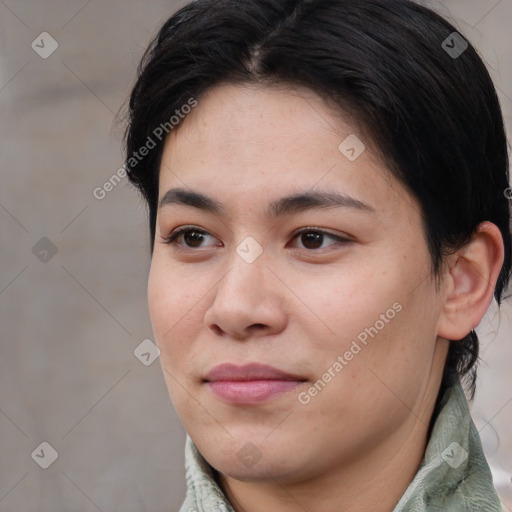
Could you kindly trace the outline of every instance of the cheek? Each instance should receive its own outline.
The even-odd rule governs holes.
[[[169,316],[170,312],[175,311],[174,307],[179,290],[177,290],[177,283],[172,283],[172,279],[168,272],[164,270],[163,265],[159,264],[158,260],[153,257],[148,280],[148,305],[151,321],[155,335],[160,343],[166,328],[169,329]]]
[[[432,306],[426,306],[434,303],[428,283],[417,286],[424,278],[422,260],[418,257],[414,266],[405,264],[398,253],[392,257],[375,259],[350,266],[350,271],[339,268],[335,273],[320,273],[297,280],[294,290],[308,308],[299,305],[305,312],[302,329],[310,331],[304,335],[310,340],[312,350],[320,356],[317,360],[316,371],[322,373],[332,366],[338,356],[346,356],[348,363],[343,372],[352,383],[367,388],[368,382],[376,379],[371,370],[391,384],[396,383],[399,388],[407,387],[407,382],[416,378],[410,373],[414,367],[417,378],[424,378],[423,371],[432,355],[435,343],[435,311]],[[384,387],[376,382],[377,386]]]
[[[192,380],[195,370],[194,363],[197,359],[198,346],[195,342],[203,325],[200,317],[202,302],[191,290],[191,276],[181,275],[175,267],[171,268],[154,255],[152,262],[148,280],[148,304],[151,321],[156,343],[160,350],[160,362],[163,374],[171,400],[182,423],[186,425],[192,410],[196,415],[201,413],[194,406],[194,402],[191,397],[192,387]],[[193,417],[198,421],[205,422],[204,418]]]
[[[194,345],[187,341],[192,339],[195,331],[200,330],[203,323],[198,320],[201,308],[201,291],[194,287],[194,291],[192,291],[190,276],[180,274],[177,270],[162,262],[158,256],[154,257],[152,262],[148,280],[148,306],[156,343],[160,349],[163,362],[170,364],[184,359],[177,357],[171,357],[189,349]],[[200,283],[201,279],[191,280]]]
[[[311,334],[310,339],[323,345],[330,339],[334,349],[341,349],[359,335],[364,342],[365,329],[371,328],[377,322],[378,331],[384,331],[397,314],[398,305],[392,305],[403,300],[403,287],[400,283],[400,278],[393,269],[383,270],[375,265],[360,265],[353,265],[322,273],[317,272],[313,275],[302,275],[300,279],[295,279],[294,293],[301,300],[297,304],[297,309],[305,311],[300,315],[310,330],[316,329],[316,335]],[[380,319],[384,314],[384,320]]]

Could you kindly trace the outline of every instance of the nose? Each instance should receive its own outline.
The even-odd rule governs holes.
[[[242,340],[250,337],[277,334],[285,328],[287,320],[286,312],[283,306],[285,297],[282,283],[267,265],[266,258],[262,255],[250,264],[235,253],[230,260],[229,269],[218,283],[211,306],[207,309],[204,319],[205,325],[218,336],[228,336],[238,340]]]

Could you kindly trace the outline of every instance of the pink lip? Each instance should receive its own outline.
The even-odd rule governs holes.
[[[204,380],[212,392],[228,403],[247,404],[254,404],[263,402],[277,394],[285,392],[303,383],[306,379],[299,376],[290,374],[270,366],[253,363],[241,366],[226,363],[215,367],[205,376]]]

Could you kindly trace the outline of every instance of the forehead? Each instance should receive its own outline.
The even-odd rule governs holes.
[[[307,88],[230,85],[216,86],[199,99],[197,105],[181,122],[177,130],[170,133],[165,143],[161,163],[159,201],[170,186],[210,191],[213,197],[226,197],[227,192],[230,200],[265,196],[269,199],[293,192],[321,187],[360,198],[369,204],[382,205],[396,202],[396,192],[403,196],[408,195],[373,151],[359,128],[325,100]]]
[[[233,144],[264,144],[269,147],[285,142],[281,150],[291,148],[298,150],[308,141],[316,141],[315,130],[320,138],[326,130],[335,133],[339,136],[346,132],[350,133],[355,130],[347,121],[346,116],[340,115],[339,110],[329,105],[327,101],[309,88],[287,85],[266,86],[251,84],[244,85],[224,84],[209,89],[198,101],[198,105],[194,109],[169,136],[167,142],[186,137],[190,143],[201,141],[203,147],[198,149],[208,148],[213,145],[217,150],[228,151]]]

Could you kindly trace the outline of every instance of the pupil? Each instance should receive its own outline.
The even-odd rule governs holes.
[[[308,232],[310,233],[304,233],[302,236],[302,241],[305,247],[310,248],[317,248],[321,246],[322,244],[323,235],[324,234],[320,233]],[[310,247],[312,243],[313,247]]]
[[[188,231],[184,234],[184,238],[188,246],[189,245],[195,247],[199,246],[202,240],[203,235],[200,232],[191,230],[189,231]],[[190,236],[190,234],[192,234],[195,236]]]

